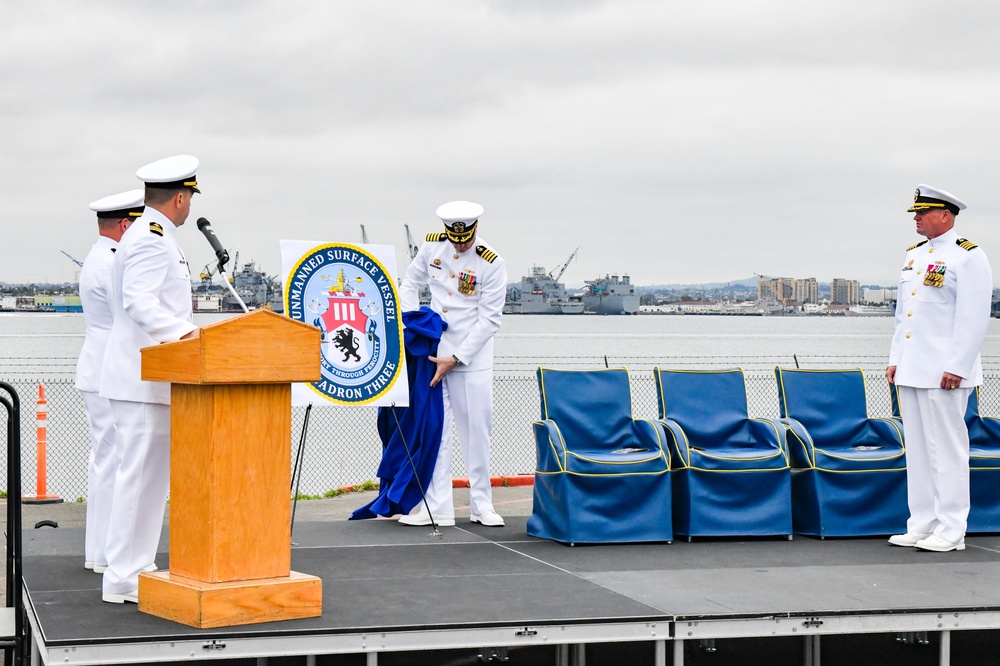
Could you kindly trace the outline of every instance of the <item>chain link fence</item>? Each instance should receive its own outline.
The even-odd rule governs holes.
[[[72,377],[59,373],[41,379],[20,377],[3,378],[16,387],[21,400],[22,481],[25,494],[34,495],[37,484],[35,408],[41,382],[44,386],[47,409],[47,488],[40,489],[71,502],[85,497],[90,440],[82,399],[74,387]],[[343,486],[374,479],[381,455],[381,445],[376,429],[376,407],[325,407],[312,409],[306,434],[299,493],[315,496]],[[498,359],[494,375],[494,418],[491,473],[495,475],[533,474],[536,449],[530,424],[540,417],[540,402],[535,373],[539,359]],[[591,369],[601,367],[628,367],[631,375],[633,414],[638,418],[656,418],[658,409],[653,367],[718,369],[738,365],[720,358],[671,358],[669,364],[660,360],[636,357],[615,359],[575,357],[543,360],[541,366],[568,369]],[[750,416],[778,416],[778,401],[773,366],[816,368],[858,368],[857,359],[803,358],[766,361],[760,358],[744,364]],[[883,367],[873,363],[864,367],[870,416],[889,416],[891,404]],[[982,414],[1000,414],[1000,370],[990,368],[981,391]],[[306,408],[293,408],[291,442],[293,463],[302,434]],[[460,454],[455,456],[452,474],[456,477],[467,476]],[[0,430],[6,442],[6,420],[0,421]]]

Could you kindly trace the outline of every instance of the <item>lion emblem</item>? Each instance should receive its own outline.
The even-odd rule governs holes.
[[[345,363],[352,355],[357,363],[362,359],[358,353],[359,345],[358,341],[349,328],[341,328],[335,335],[333,341],[335,347],[345,354],[343,360]]]

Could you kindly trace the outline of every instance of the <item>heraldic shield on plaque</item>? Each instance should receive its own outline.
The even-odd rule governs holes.
[[[321,335],[321,379],[317,382],[293,385],[293,405],[342,405],[407,406],[408,392],[403,343],[403,328],[395,278],[395,250],[392,246],[281,240],[285,316],[319,328]]]

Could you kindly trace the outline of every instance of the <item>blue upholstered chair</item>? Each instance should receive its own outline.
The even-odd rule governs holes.
[[[712,371],[667,370],[654,368],[658,394],[660,422],[667,434],[673,472],[673,509],[675,534],[689,536],[792,535],[791,475],[785,442],[785,426],[775,419],[749,418],[743,369]]]
[[[980,387],[976,387],[970,395],[965,416],[970,442],[970,510],[967,526],[967,533],[977,533],[1000,532],[1000,418],[981,415],[979,403]],[[896,386],[891,386],[893,415],[899,416],[898,391]]]
[[[541,400],[541,420],[533,423],[537,454],[532,514],[527,523],[527,534],[566,543],[598,543],[671,541],[673,537],[671,510],[671,482],[668,452],[664,449],[662,429],[653,421],[632,419],[629,375],[625,368],[587,371],[568,371],[538,368],[537,375]]]
[[[902,423],[898,418],[868,418],[864,374],[861,369],[841,370],[806,370],[776,367],[780,416],[789,429],[787,436],[792,469],[793,519],[795,533],[824,537],[879,535],[905,532],[908,515]]]

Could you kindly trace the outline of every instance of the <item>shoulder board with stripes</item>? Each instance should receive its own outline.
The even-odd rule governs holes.
[[[150,232],[154,234],[159,236],[163,236],[164,234],[162,226],[156,222],[150,222],[149,226]]]
[[[958,245],[962,248],[968,251],[978,247],[978,245],[967,239],[963,238],[957,238],[956,243]]]
[[[476,253],[483,258],[486,262],[492,263],[496,259],[498,255],[493,251],[489,249],[483,245],[478,245],[476,248]]]
[[[431,233],[426,235],[426,241],[431,242],[439,242],[443,241],[447,239],[447,235],[444,233]]]
[[[917,248],[927,243],[929,241],[925,240],[924,240],[907,248],[907,252]]]

